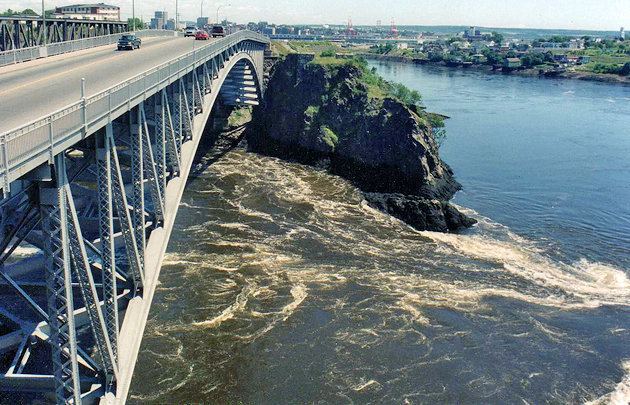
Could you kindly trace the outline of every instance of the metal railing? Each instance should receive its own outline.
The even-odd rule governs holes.
[[[107,116],[113,111],[122,107],[129,107],[130,101],[140,96],[147,97],[153,94],[164,83],[197,65],[217,55],[242,41],[249,40],[265,44],[269,42],[268,37],[249,31],[240,31],[157,66],[92,96],[77,101],[63,108],[16,129],[0,134],[0,177],[5,196],[8,191],[10,182],[26,172],[28,168],[22,168],[18,174],[12,171],[28,163],[29,168],[52,159],[60,147],[77,142],[88,134],[88,129],[91,124]]]
[[[44,46],[38,46],[11,50],[0,52],[0,66],[4,66],[40,58],[46,57],[107,45],[114,45],[118,40],[126,32],[68,41],[52,43]],[[170,30],[141,30],[134,33],[142,38],[148,37],[165,36],[177,36],[179,32]]]

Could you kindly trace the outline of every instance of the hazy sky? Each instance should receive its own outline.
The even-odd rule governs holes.
[[[618,30],[622,25],[630,29],[630,0],[316,0],[204,0],[204,15],[215,17],[217,5],[227,5],[221,9],[221,18],[243,22],[264,20],[279,23],[312,23],[345,24],[350,17],[356,25],[367,24],[374,25],[379,18],[387,26],[393,17],[398,25],[471,25],[522,28],[527,27],[608,30]],[[175,0],[135,0],[136,15],[148,19],[154,10],[166,10],[172,15],[175,9]],[[180,19],[191,20],[199,16],[201,0],[179,0]],[[39,10],[41,6],[41,0],[0,0],[0,9],[22,9],[28,7]],[[131,0],[101,0],[120,6],[124,17],[131,16]],[[57,0],[45,0],[47,8],[70,3]]]

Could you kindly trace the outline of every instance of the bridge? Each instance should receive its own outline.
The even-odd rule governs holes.
[[[122,21],[65,19],[53,18],[44,19],[40,16],[12,16],[10,17],[0,17],[0,52],[14,49],[18,49],[87,38],[111,34],[121,33],[127,30],[127,23]]]
[[[192,162],[213,107],[257,105],[263,94],[264,51],[269,39],[253,32],[242,31],[208,43],[174,36],[146,38],[140,50],[118,53],[111,47],[99,47],[0,68],[0,278],[0,396],[18,402],[42,401],[60,403],[125,403],[163,258]]]

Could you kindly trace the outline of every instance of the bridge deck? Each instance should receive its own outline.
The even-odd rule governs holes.
[[[66,54],[53,57],[0,68],[0,118],[0,134],[51,113],[67,105],[80,99],[80,78],[86,78],[86,96],[94,94],[143,72],[170,59],[175,58],[202,46],[208,45],[209,41],[196,41],[192,38],[161,37],[144,39],[140,50],[118,52],[114,46],[105,46],[79,52]]]

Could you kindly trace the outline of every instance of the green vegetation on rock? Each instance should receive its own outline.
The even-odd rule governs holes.
[[[322,139],[334,152],[334,150],[337,145],[339,141],[339,139],[337,135],[328,127],[324,125],[323,124],[320,128],[320,139]]]

